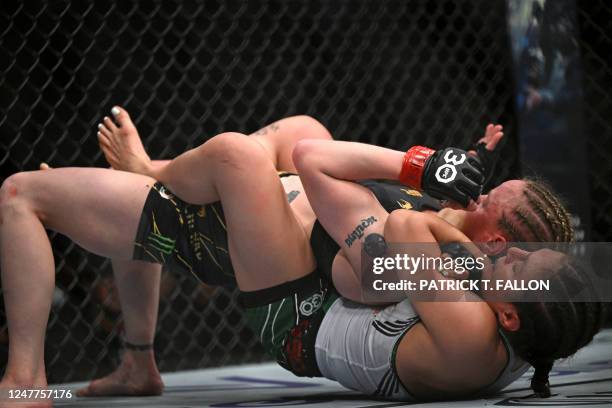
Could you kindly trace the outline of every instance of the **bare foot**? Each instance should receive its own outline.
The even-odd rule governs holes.
[[[146,175],[150,175],[149,170],[151,165],[151,161],[145,150],[138,132],[128,114],[125,110],[116,106],[111,111],[113,118],[104,117],[103,122],[98,125],[98,141],[107,161],[115,169]]]
[[[154,360],[153,351],[134,351],[126,350],[123,356],[121,364],[114,372],[105,377],[93,381],[86,387],[77,391],[76,395],[82,397],[105,396],[146,396],[161,395],[163,391],[164,385]]]

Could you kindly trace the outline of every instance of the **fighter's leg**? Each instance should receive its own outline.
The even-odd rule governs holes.
[[[142,345],[152,345],[154,340],[158,309],[161,274],[161,265],[138,260],[124,260],[112,259],[112,267],[115,281],[119,295],[125,330],[125,340],[131,344]],[[122,356],[121,364],[110,374],[102,378],[92,381],[89,386],[77,391],[78,396],[125,395],[160,395],[163,390],[163,382],[156,364],[153,347],[137,350],[126,348]],[[41,166],[41,170],[50,170],[49,165]]]
[[[297,172],[292,157],[293,149],[298,141],[304,139],[333,139],[330,133],[322,124],[312,117],[303,115],[285,118],[264,127],[251,135],[250,136],[263,145],[266,150],[273,161],[276,168],[281,171]]]
[[[149,345],[153,343],[157,318],[161,276],[161,265],[159,264],[136,260],[117,260],[112,260],[113,271],[118,291],[125,328],[125,340],[134,345]],[[139,296],[132,296],[137,292]]]
[[[113,270],[119,295],[125,330],[125,340],[131,344],[142,346],[137,350],[126,347],[122,356],[121,363],[111,374],[93,381],[86,387],[76,392],[78,396],[131,395],[160,395],[163,390],[163,383],[156,364],[152,345],[154,340],[158,309],[161,272],[161,265],[137,260],[125,261],[113,260]],[[142,347],[149,344],[152,347]]]
[[[133,242],[144,203],[153,180],[145,176],[102,169],[89,169],[68,168],[16,174],[6,179],[0,190],[0,255],[4,298],[10,335],[9,358],[3,384],[42,385],[46,383],[43,357],[44,337],[55,278],[55,271],[52,253],[45,227],[66,235],[83,247],[100,255],[120,259],[131,259],[134,246]]]
[[[282,119],[264,127],[250,136],[264,147],[277,170],[295,172],[296,170],[292,160],[292,151],[298,141],[304,139],[332,139],[330,132],[319,122],[314,118],[304,115],[300,115]],[[127,111],[119,107],[113,107],[112,112],[112,117],[105,117],[98,127],[98,137],[100,146],[108,162],[115,169],[139,173],[143,173],[142,158],[149,159],[136,128]],[[169,161],[150,161],[153,166],[160,167],[166,165]]]
[[[226,133],[214,137],[201,146],[181,155],[161,169],[151,169],[151,174],[167,186],[179,197],[189,202],[200,204],[221,201],[225,216],[230,246],[230,253],[239,286],[244,292],[277,285],[283,282],[300,278],[314,269],[314,260],[308,244],[307,234],[292,212],[273,164],[264,148],[250,137],[235,133]]]

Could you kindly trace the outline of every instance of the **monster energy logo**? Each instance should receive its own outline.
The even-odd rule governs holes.
[[[159,251],[165,255],[170,255],[173,251],[175,247],[176,241],[156,233],[151,233],[148,237],[149,244],[155,249]]]

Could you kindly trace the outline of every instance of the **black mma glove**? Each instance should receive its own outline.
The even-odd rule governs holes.
[[[468,206],[470,198],[476,201],[480,196],[484,179],[483,170],[482,166],[477,158],[470,155],[464,150],[455,148],[447,148],[435,153],[428,160],[425,167],[422,180],[422,185],[423,191],[436,198],[446,200],[451,200],[459,203],[464,207]]]
[[[464,150],[456,148],[448,148],[437,151],[421,146],[414,146],[406,152],[399,177],[399,181],[406,185],[422,190],[435,198],[456,201],[466,208],[469,203],[470,198],[476,201],[481,193],[484,179],[482,166],[477,157],[470,155]]]

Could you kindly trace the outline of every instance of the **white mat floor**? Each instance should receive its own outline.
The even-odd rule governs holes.
[[[291,406],[296,407],[374,407],[425,406],[435,408],[449,407],[453,408],[495,406],[525,407],[529,406],[592,407],[612,407],[612,329],[599,334],[594,343],[578,353],[575,357],[556,366],[551,376],[554,397],[544,400],[523,400],[516,398],[529,394],[529,382],[531,371],[506,389],[503,394],[488,399],[442,403],[416,404],[379,401],[371,400],[345,389],[334,382],[323,379],[306,379],[296,377],[274,364],[239,366],[167,374],[163,376],[166,386],[164,396],[141,398],[77,398],[65,401],[57,401],[55,406],[60,407],[267,407]],[[62,384],[55,387],[75,389],[83,384]]]

